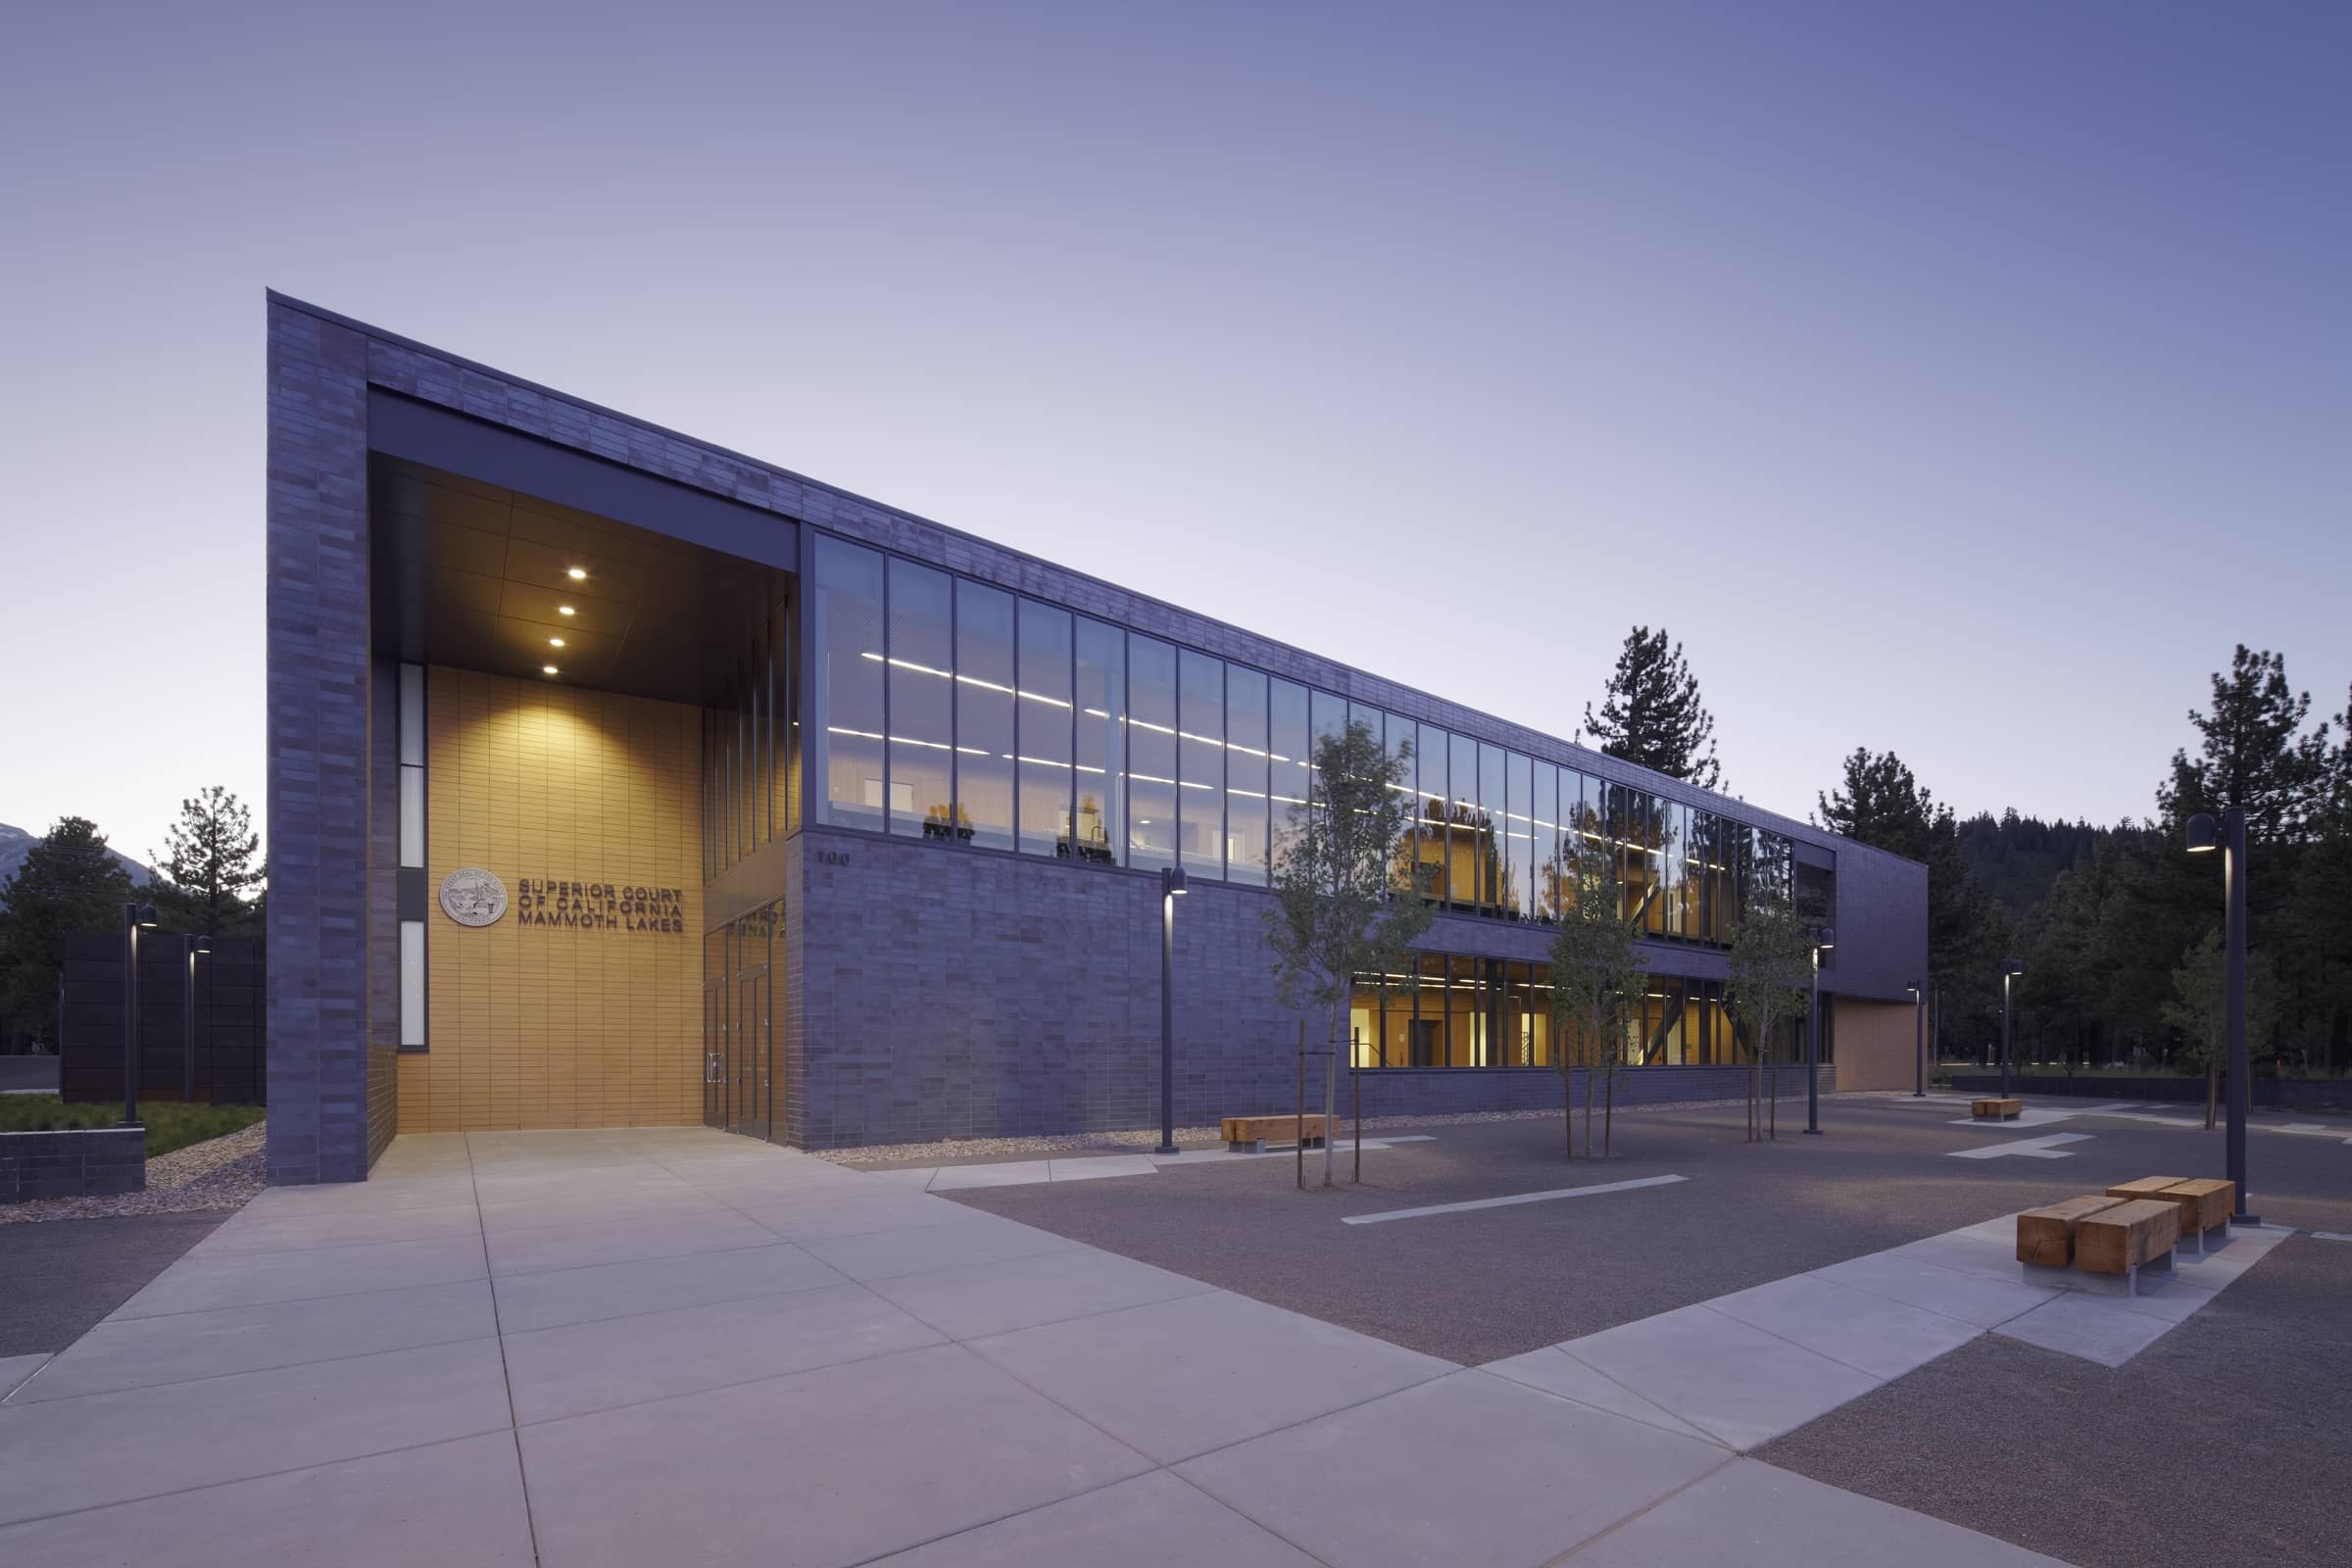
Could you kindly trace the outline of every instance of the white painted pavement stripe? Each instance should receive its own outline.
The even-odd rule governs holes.
[[[1605,1194],[1685,1182],[1690,1178],[1680,1175],[1663,1175],[1567,1189],[1553,1190],[1343,1217],[1343,1224],[1356,1225]]]
[[[2052,1146],[2087,1141],[2095,1135],[2081,1133],[2058,1133],[2032,1139],[2018,1140],[1950,1152],[1951,1157],[1985,1159],[2014,1155],[2041,1158],[2071,1158],[2071,1154]]]
[[[2352,1242],[2352,1234],[2318,1231],[2308,1233],[2317,1239],[2340,1242]]]

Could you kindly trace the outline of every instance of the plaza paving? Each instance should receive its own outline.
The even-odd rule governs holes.
[[[1279,1161],[959,1192],[962,1203],[899,1181],[701,1130],[402,1138],[365,1186],[267,1192],[55,1359],[0,1366],[0,1556],[28,1562],[860,1563],[1626,1564],[1683,1560],[1918,1565],[2046,1561],[2004,1542],[1743,1456],[1742,1450],[1885,1384],[1897,1368],[1861,1369],[1704,1306],[1788,1351],[1757,1388],[1753,1356],[1660,1374],[1654,1346],[1550,1349],[1559,1333],[1518,1348],[1564,1364],[1488,1368],[1307,1312],[974,1206],[1019,1195],[1185,1194],[1217,1202],[1219,1183],[1257,1183],[1359,1244],[1390,1245],[1415,1228],[1522,1224],[1522,1216],[1642,1202],[1667,1190],[1348,1228],[1327,1197],[1299,1200]],[[1848,1291],[1900,1340],[1920,1326],[1892,1298]],[[1922,1354],[1979,1326],[1935,1312]],[[1711,1383],[1742,1393],[1727,1412],[1675,1392]],[[1838,1257],[1920,1240],[1934,1225],[1881,1243],[1867,1228]],[[1394,1208],[1394,1191],[1349,1200]]]

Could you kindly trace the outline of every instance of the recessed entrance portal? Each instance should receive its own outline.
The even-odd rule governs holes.
[[[783,912],[785,842],[796,823],[794,536],[773,519],[667,486],[619,482],[599,466],[582,479],[566,466],[592,462],[531,448],[518,472],[543,459],[549,491],[527,490],[379,450],[370,460],[371,619],[386,743],[380,747],[382,840],[400,856],[379,870],[399,906],[371,940],[399,979],[398,1127],[410,1132],[705,1123],[765,1140],[778,1125],[782,1085],[772,1066],[773,970]],[[470,922],[430,903],[431,890],[458,873],[502,891],[501,915]],[[611,498],[617,515],[587,512],[550,497],[564,488]],[[696,541],[714,533],[767,553],[762,561]]]

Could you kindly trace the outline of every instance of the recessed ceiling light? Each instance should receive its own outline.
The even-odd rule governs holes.
[[[561,637],[551,637],[549,641],[550,647],[561,648],[565,645],[564,639]]]
[[[557,675],[559,672],[558,666],[551,664],[543,664],[542,669],[544,674],[551,676]]]
[[[558,613],[566,616],[572,616],[575,612],[574,607],[567,605],[562,605],[558,607]]]
[[[572,566],[567,569],[567,576],[573,580],[585,580],[588,574],[584,567]]]

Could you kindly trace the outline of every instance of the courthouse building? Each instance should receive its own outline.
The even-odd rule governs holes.
[[[1269,884],[1316,738],[1359,718],[1408,762],[1415,827],[1398,883],[1438,906],[1407,989],[1361,988],[1350,1013],[1366,1114],[1556,1105],[1545,968],[1555,860],[1565,834],[1616,854],[1651,978],[1625,1044],[1627,1100],[1737,1098],[1755,1045],[1723,1008],[1729,931],[1742,900],[1803,898],[1840,933],[1824,968],[1824,1087],[1910,1087],[1914,1033],[1908,987],[1926,967],[1925,867],[1410,687],[1411,637],[1377,675],[863,499],[273,294],[268,304],[269,1174],[277,1183],[359,1180],[395,1133],[701,1123],[807,1148],[1152,1125],[1159,1100],[1162,870],[1187,873],[1174,935],[1175,1103],[1180,1125],[1291,1103],[1298,1015],[1279,1001],[1262,935]],[[1524,612],[1495,636],[1540,648],[1541,619]]]

